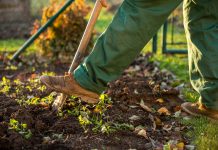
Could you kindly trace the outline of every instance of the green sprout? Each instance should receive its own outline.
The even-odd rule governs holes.
[[[46,90],[46,86],[44,85],[41,86],[37,88],[37,89],[41,91],[42,92]]]
[[[10,119],[9,125],[9,129],[14,130],[25,137],[27,139],[31,138],[32,134],[31,130],[29,128],[28,130],[27,124],[23,123],[19,123],[18,121],[14,119]]]
[[[85,131],[90,127],[92,128],[92,131],[96,132],[100,132],[108,134],[114,131],[115,131],[110,122],[104,121],[105,117],[105,113],[108,109],[108,108],[112,106],[112,102],[110,98],[105,94],[102,94],[99,99],[100,99],[99,103],[95,105],[91,104],[84,105],[78,101],[76,103],[75,99],[78,97],[71,97],[70,100],[73,100],[67,103],[67,105],[74,108],[72,109],[66,109],[62,111],[59,111],[58,116],[62,117],[65,115],[72,115],[78,118],[78,121]]]
[[[92,124],[90,120],[89,121],[89,116],[87,115],[85,116],[79,115],[78,118],[80,125],[82,125],[84,128],[84,126]]]
[[[17,70],[18,68],[18,67],[14,65],[9,65],[11,66],[7,66],[5,70]]]
[[[55,73],[53,72],[49,72],[45,71],[47,72],[42,72],[42,75],[55,76]]]
[[[0,93],[4,93],[5,94],[9,92],[11,88],[10,85],[10,80],[5,77],[3,77],[1,82],[0,83]]]

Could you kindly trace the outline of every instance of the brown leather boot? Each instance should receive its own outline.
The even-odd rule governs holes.
[[[204,116],[210,119],[217,120],[218,120],[218,111],[216,110],[211,109],[207,108],[202,104],[198,103],[197,103],[186,102],[181,105],[182,110],[190,114],[190,115],[197,116]]]
[[[65,76],[49,76],[45,75],[40,77],[40,81],[48,87],[57,92],[63,93],[69,95],[71,95],[79,97],[84,101],[88,103],[98,103],[99,101],[99,95],[93,92],[87,90],[81,87],[74,79],[72,75],[67,73]]]

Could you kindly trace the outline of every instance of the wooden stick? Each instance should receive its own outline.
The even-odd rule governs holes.
[[[100,13],[102,8],[101,0],[97,0],[94,7],[84,33],[79,45],[79,46],[73,60],[69,70],[68,72],[70,73],[76,69],[80,63],[82,59],[83,58],[90,40],[92,33],[93,30]],[[67,97],[69,97],[65,94],[61,93],[55,100],[52,106],[53,111],[57,112],[55,111],[61,110],[65,102]]]

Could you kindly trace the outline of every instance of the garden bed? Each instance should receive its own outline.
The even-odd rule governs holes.
[[[170,87],[177,81],[173,74],[165,70],[160,71],[157,64],[149,61],[150,55],[140,56],[135,60],[119,79],[113,82],[109,83],[107,91],[101,97],[100,103],[96,105],[89,105],[82,102],[79,98],[73,97],[68,98],[63,110],[57,114],[52,113],[51,109],[51,105],[58,93],[52,92],[40,83],[38,79],[41,74],[55,74],[60,75],[67,71],[69,64],[64,64],[57,62],[50,64],[39,62],[35,57],[29,58],[20,63],[8,64],[7,58],[3,54],[0,58],[4,63],[0,64],[0,78],[2,79],[0,87],[0,149],[120,149],[161,149],[169,147],[180,149],[185,149],[185,145],[189,145],[191,141],[183,134],[191,128],[181,124],[180,118],[186,116],[181,110],[180,105],[183,101],[180,97],[180,92],[178,86]]]

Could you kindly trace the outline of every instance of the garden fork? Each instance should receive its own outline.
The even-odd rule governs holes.
[[[94,28],[94,24],[95,25],[101,11],[102,7],[107,7],[100,1],[102,0],[96,0],[96,2],[91,14],[90,18],[87,25],[84,33],[81,40],[78,48],[71,65],[69,70],[68,72],[70,73],[77,68],[85,54],[88,44],[91,38],[92,32]],[[55,112],[61,110],[68,96],[65,94],[61,93],[54,101],[52,106],[52,110]]]

